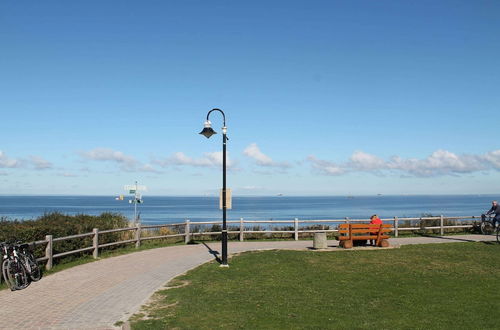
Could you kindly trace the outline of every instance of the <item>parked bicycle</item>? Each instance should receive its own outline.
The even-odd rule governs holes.
[[[487,235],[495,234],[496,230],[497,229],[499,224],[497,222],[496,225],[497,226],[495,229],[494,220],[494,216],[492,215],[483,215],[485,214],[481,215],[481,222],[480,229],[482,234]]]
[[[12,291],[24,289],[33,281],[41,280],[42,274],[41,268],[39,267],[33,254],[30,250],[28,244],[10,244],[2,242],[4,243],[0,243],[0,247],[2,258],[1,269],[1,273],[5,281]]]
[[[21,261],[26,269],[30,277],[31,281],[37,281],[41,279],[42,275],[42,271],[37,262],[35,257],[33,253],[30,249],[28,244],[22,244],[17,246],[18,250],[19,257]]]

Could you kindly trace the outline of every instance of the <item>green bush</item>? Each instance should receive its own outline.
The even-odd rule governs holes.
[[[18,241],[23,242],[31,242],[40,240],[44,240],[46,235],[51,235],[55,238],[92,232],[93,228],[104,230],[129,227],[128,221],[123,215],[114,213],[102,213],[101,215],[95,216],[81,214],[75,215],[68,215],[57,212],[45,214],[34,220],[16,221],[10,221],[5,218],[0,218],[0,241],[14,242]],[[92,246],[92,236],[87,237],[71,239],[58,242],[54,242],[53,249],[54,254],[77,249]],[[107,243],[122,240],[125,233],[108,233],[99,235],[99,244]],[[37,256],[42,256],[45,245],[37,247],[35,251]]]

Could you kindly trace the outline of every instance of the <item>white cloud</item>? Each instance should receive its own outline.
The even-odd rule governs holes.
[[[345,169],[341,167],[337,164],[336,163],[318,159],[312,155],[307,158],[308,161],[310,161],[314,170],[321,174],[328,175],[341,175],[345,173],[346,171]]]
[[[10,158],[2,151],[0,151],[0,168],[21,168],[32,167],[37,170],[53,169],[53,165],[52,163],[39,156],[30,156],[26,159],[16,159]]]
[[[78,175],[72,173],[66,172],[57,174],[58,176],[67,177],[78,177]]]
[[[483,159],[489,163],[491,167],[496,168],[494,169],[500,170],[500,150],[497,150],[489,152],[483,156]]]
[[[128,172],[159,172],[150,164],[143,164],[135,158],[120,151],[118,151],[108,148],[96,148],[88,151],[80,152],[80,156],[85,159],[95,161],[102,161],[113,162],[119,164],[121,169]]]
[[[0,168],[16,168],[21,167],[21,161],[20,161],[16,159],[12,159],[8,157],[7,156],[3,151],[0,151]]]
[[[239,189],[250,191],[261,190],[264,188],[260,186],[255,186],[249,185],[251,186],[244,186]]]
[[[80,155],[84,158],[89,160],[104,161],[111,161],[129,165],[136,164],[137,160],[131,156],[129,156],[120,151],[116,151],[112,149],[108,148],[96,148],[89,151],[81,152]]]
[[[460,155],[444,150],[437,150],[424,159],[410,158],[405,159],[399,156],[395,156],[388,160],[360,151],[354,152],[348,161],[338,164],[324,160],[320,160],[313,156],[309,156],[308,159],[315,170],[322,174],[329,175],[341,175],[349,172],[360,171],[375,173],[386,172],[398,172],[407,175],[422,177],[428,177],[444,175],[455,175],[471,173],[495,169],[500,171],[500,150],[491,151],[483,155],[470,155],[466,154]]]
[[[175,166],[181,166],[204,167],[218,167],[222,166],[222,152],[218,152],[204,153],[202,157],[198,158],[193,158],[188,156],[182,152],[177,152],[162,160],[154,160],[153,163],[157,164],[162,167]],[[226,161],[226,167],[230,168],[234,167],[235,163],[231,159],[227,158]]]
[[[483,161],[482,156],[464,155],[458,155],[445,150],[437,150],[425,159],[403,159],[399,157],[393,157],[390,161],[385,164],[387,168],[406,172],[411,175],[420,176],[453,175],[464,173],[470,173],[478,171],[487,170],[488,168],[487,164]]]
[[[292,166],[289,163],[285,162],[276,162],[270,157],[261,152],[260,148],[258,147],[256,143],[252,143],[242,152],[248,157],[253,159],[257,165],[267,167],[288,168]]]
[[[139,171],[143,172],[160,173],[162,172],[156,169],[150,164],[143,164],[139,169]]]
[[[385,162],[382,158],[360,151],[355,151],[351,156],[349,160],[350,166],[359,170],[379,170],[385,166]]]
[[[35,169],[40,170],[51,169],[53,168],[53,164],[50,162],[46,160],[41,157],[37,156],[30,156],[29,158],[29,162],[33,165]]]

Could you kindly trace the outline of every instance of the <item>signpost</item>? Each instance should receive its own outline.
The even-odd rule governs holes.
[[[225,193],[226,201],[226,209],[232,209],[232,193],[231,189],[226,189],[226,195]],[[222,211],[223,207],[223,191],[221,188],[220,193],[219,203],[219,207]]]
[[[123,189],[129,192],[129,194],[134,194],[134,198],[131,200],[129,200],[129,203],[134,204],[134,224],[138,224],[137,208],[137,204],[141,204],[143,203],[142,196],[139,192],[140,191],[145,191],[147,190],[146,186],[140,185],[139,186],[136,180],[135,185],[125,185]]]

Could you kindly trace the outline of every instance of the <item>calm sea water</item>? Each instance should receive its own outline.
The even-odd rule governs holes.
[[[489,209],[491,201],[499,196],[480,195],[440,196],[366,196],[350,198],[344,197],[233,197],[233,209],[228,211],[228,220],[236,220],[242,217],[248,220],[289,220],[295,218],[306,220],[328,219],[349,217],[354,218],[367,218],[376,212],[381,218],[402,217],[416,217],[426,214],[453,216],[467,216],[478,215]],[[0,217],[11,219],[34,219],[48,212],[57,211],[68,214],[77,214],[81,213],[95,215],[105,212],[118,212],[133,220],[133,205],[126,200],[117,202],[113,196],[0,196]],[[188,219],[192,221],[221,220],[218,198],[212,197],[176,197],[144,196],[144,203],[138,206],[142,223],[147,224],[155,224],[179,222]]]

